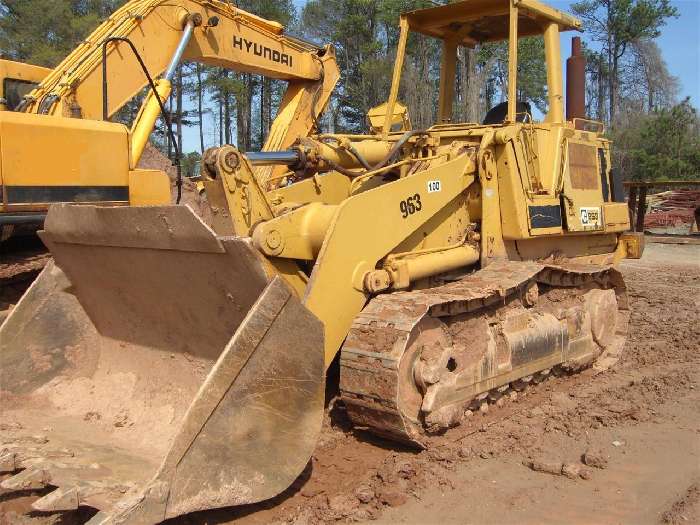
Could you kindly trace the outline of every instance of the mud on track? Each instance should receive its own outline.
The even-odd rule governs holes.
[[[463,426],[435,439],[431,449],[418,453],[349,429],[341,406],[331,405],[321,440],[309,466],[297,482],[278,498],[260,505],[200,513],[176,520],[172,524],[236,523],[245,524],[282,523],[308,524],[340,521],[398,523],[700,523],[700,503],[697,489],[700,477],[700,246],[649,245],[643,261],[627,261],[623,266],[633,308],[630,335],[623,358],[612,370],[596,376],[590,370],[570,378],[554,378],[485,413],[471,415]],[[18,516],[36,496],[27,493],[21,500],[0,498],[0,523],[80,523],[87,515],[43,516]],[[558,473],[534,471],[523,464],[533,461]],[[599,460],[585,466],[580,459],[585,452]],[[560,473],[564,463],[573,480]]]

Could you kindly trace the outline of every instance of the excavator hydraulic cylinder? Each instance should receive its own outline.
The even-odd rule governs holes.
[[[161,112],[160,105],[156,99],[156,94],[149,92],[143,105],[140,114],[135,122],[131,132],[131,165],[135,167],[138,163],[149,140],[150,135]],[[156,81],[156,88],[157,94],[164,103],[170,95],[172,88],[172,83],[168,80],[163,78]]]
[[[157,94],[150,91],[143,104],[140,112],[132,127],[131,138],[131,166],[136,166],[140,159],[158,118],[161,112],[161,104],[167,100],[172,90],[172,82],[183,55],[192,37],[195,26],[201,24],[201,16],[190,16],[187,20],[182,37],[163,77],[155,83]],[[160,103],[156,97],[160,97]]]
[[[245,155],[253,166],[287,165],[294,169],[299,169],[309,166],[316,166],[323,169],[331,169],[338,167],[349,169],[372,167],[386,160],[393,145],[391,141],[369,140],[335,145],[317,141],[306,141],[304,145],[296,146],[289,150],[279,151],[269,151],[249,152]]]

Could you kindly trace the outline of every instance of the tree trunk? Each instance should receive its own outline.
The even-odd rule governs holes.
[[[168,158],[172,159],[173,153],[172,154],[171,131],[171,126],[169,126],[166,119],[164,117],[164,122],[165,138],[167,146],[167,152]],[[168,100],[166,110],[170,119],[170,124],[172,124],[172,91]]]
[[[237,110],[236,114],[237,130],[237,147],[244,152],[249,150],[251,134],[250,128],[251,116],[251,110],[249,84],[248,74],[241,74],[242,88],[236,96],[236,106]]]
[[[604,64],[602,55],[598,57],[597,72],[597,117],[599,121],[604,122],[606,121],[605,109],[606,81],[604,71]]]
[[[231,95],[228,87],[229,71],[224,69],[222,71],[223,80],[225,80],[224,84],[225,86],[223,95],[224,103],[224,144],[232,144],[231,127]]]
[[[616,121],[619,91],[619,59],[614,52],[613,57],[612,66],[610,72],[610,78],[609,87],[610,85],[609,99],[610,103],[609,112],[610,125],[615,126]]]
[[[466,120],[469,122],[480,122],[481,113],[479,104],[481,91],[483,87],[483,83],[477,71],[477,50],[472,48],[466,48],[465,52],[467,63],[467,80],[465,96],[466,98]]]
[[[246,115],[246,120],[245,151],[249,151],[251,149],[252,141],[252,133],[253,129],[252,122],[252,96],[254,85],[253,74],[246,74],[246,94],[245,94],[247,110]]]
[[[199,63],[196,65],[197,81],[197,92],[198,114],[199,135],[200,141],[200,148],[202,155],[205,150],[204,134],[203,127],[203,90],[202,73],[201,66]]]
[[[224,93],[220,92],[218,98],[219,120],[219,146],[223,146],[224,142],[224,99],[223,94]]]

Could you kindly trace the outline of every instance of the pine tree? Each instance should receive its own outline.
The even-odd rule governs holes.
[[[619,106],[621,88],[620,83],[620,64],[632,43],[641,39],[653,39],[659,36],[661,28],[669,17],[678,17],[678,10],[670,4],[670,0],[582,0],[572,5],[574,12],[583,19],[586,31],[594,41],[600,44],[607,61],[607,78],[608,118],[613,125],[617,124],[617,113]]]
[[[55,66],[106,17],[124,1],[113,0],[0,0],[0,53],[11,59],[28,62],[49,67]]]

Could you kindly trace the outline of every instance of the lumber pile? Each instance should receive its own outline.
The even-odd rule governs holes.
[[[647,198],[648,210],[644,222],[645,227],[679,226],[685,224],[691,224],[694,220],[694,213],[696,208],[700,207],[700,190],[677,189],[650,195]]]

